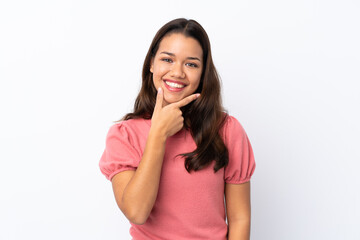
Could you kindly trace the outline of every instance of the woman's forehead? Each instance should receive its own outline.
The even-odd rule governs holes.
[[[157,54],[166,53],[170,53],[178,57],[196,57],[201,59],[202,57],[203,52],[201,46],[197,40],[191,37],[188,37],[180,33],[174,33],[164,37],[161,41],[159,45],[159,50],[158,48]]]

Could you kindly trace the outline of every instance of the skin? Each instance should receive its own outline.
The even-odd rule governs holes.
[[[153,74],[153,83],[157,90],[160,86],[164,92],[164,106],[170,103],[174,103],[194,93],[198,87],[200,82],[203,66],[203,55],[202,48],[198,41],[191,37],[187,37],[180,33],[173,33],[163,38],[159,45],[159,48],[152,60],[150,70]],[[173,80],[185,85],[181,92],[175,92],[168,89],[165,82],[166,79]]]
[[[146,221],[154,205],[157,196],[162,166],[165,150],[166,139],[176,133],[183,128],[184,122],[180,108],[197,99],[201,94],[194,94],[199,84],[203,67],[202,56],[203,52],[199,43],[194,39],[183,35],[179,33],[174,33],[163,38],[159,46],[159,48],[152,61],[150,70],[153,74],[153,82],[158,91],[154,112],[151,121],[151,126],[145,147],[144,153],[136,171],[129,170],[118,173],[112,179],[112,183],[115,199],[120,209],[128,219],[130,221],[135,224],[144,224]],[[229,227],[229,240],[248,240],[250,237],[250,182],[240,184],[225,184],[225,195],[227,215]],[[165,85],[164,79],[170,79],[186,85],[181,91],[175,92],[168,89]]]
[[[225,196],[227,216],[229,231],[228,240],[249,240],[250,238],[251,209],[250,198],[250,181],[245,183],[239,184],[233,184],[225,183]]]
[[[164,97],[161,87],[158,92],[150,129],[143,155],[136,171],[124,171],[117,174],[112,178],[112,185],[116,201],[119,207],[129,221],[140,225],[145,223],[153,207],[157,196],[162,166],[165,150],[166,139],[180,130],[183,126],[183,118],[180,108],[188,104],[199,96],[199,94],[193,94],[175,103],[168,104],[163,107]]]

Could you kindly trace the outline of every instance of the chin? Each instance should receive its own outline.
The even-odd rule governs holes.
[[[164,98],[164,100],[167,104],[171,104],[179,101],[180,99],[179,100],[175,100],[171,98],[172,99],[166,98]]]
[[[170,96],[170,97],[165,94],[164,99],[167,103],[174,103],[179,101],[183,98],[180,97],[178,97]]]

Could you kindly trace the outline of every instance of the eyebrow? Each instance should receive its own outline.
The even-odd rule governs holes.
[[[159,54],[166,54],[171,56],[175,56],[175,54],[173,53],[168,52],[164,51]],[[187,57],[187,59],[193,60],[197,60],[201,62],[201,60],[199,58],[195,57]]]

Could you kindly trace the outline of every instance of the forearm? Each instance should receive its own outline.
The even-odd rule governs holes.
[[[250,219],[249,221],[243,220],[245,221],[239,221],[231,223],[229,223],[229,229],[228,240],[249,240],[250,238]]]
[[[158,191],[165,148],[166,138],[162,134],[153,132],[150,130],[144,151],[142,158],[134,175],[124,190],[122,201],[123,206],[129,211],[128,213],[132,220],[137,223],[140,224],[144,223],[148,217],[154,205]]]

